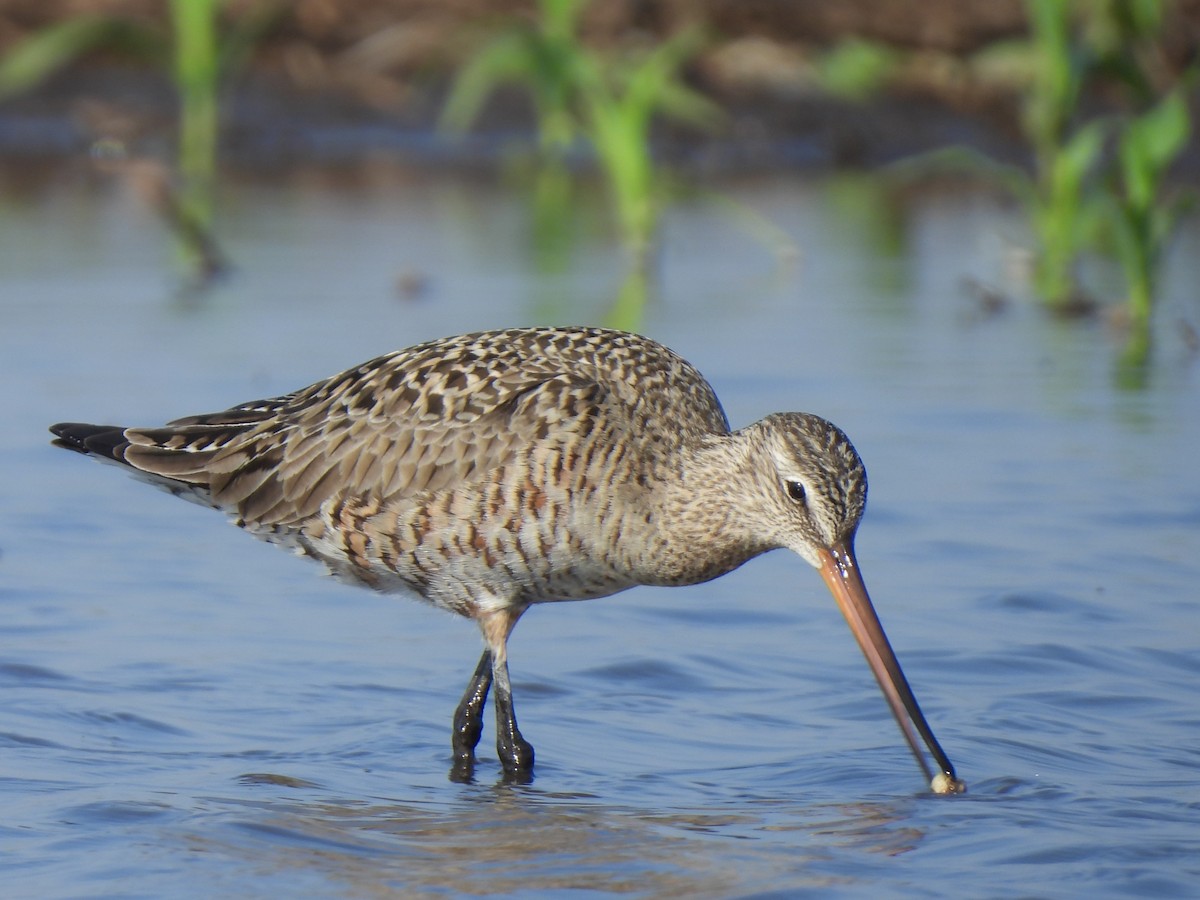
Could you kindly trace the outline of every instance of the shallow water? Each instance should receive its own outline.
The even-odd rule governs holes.
[[[1197,230],[1187,232],[1171,256],[1158,353],[1144,390],[1119,388],[1112,369],[1118,346],[1102,325],[1053,323],[1022,304],[986,317],[963,289],[964,276],[1007,289],[1019,221],[986,192],[929,193],[878,206],[850,181],[729,184],[729,193],[778,222],[797,244],[798,258],[783,263],[710,204],[679,205],[668,221],[659,296],[640,326],[706,371],[737,425],[778,409],[810,409],[843,425],[865,458],[873,484],[858,554],[884,623],[935,731],[971,788],[966,797],[931,797],[819,577],[795,557],[773,553],[716,582],[687,589],[638,589],[606,601],[538,609],[521,621],[510,654],[523,729],[540,754],[532,785],[502,784],[486,732],[475,784],[447,780],[449,717],[479,653],[474,627],[417,604],[344,587],[201,510],[49,445],[45,425],[64,418],[149,424],[291,389],[383,351],[438,335],[514,324],[602,321],[617,289],[621,261],[586,208],[565,263],[551,272],[530,248],[527,211],[516,193],[486,182],[428,177],[380,164],[352,174],[306,170],[230,181],[221,200],[222,232],[238,273],[205,298],[177,298],[170,246],[132,191],[82,171],[4,172],[0,213],[0,367],[5,381],[0,516],[0,864],[6,897],[351,896],[488,894],[601,896],[1194,896],[1200,872],[1200,483],[1193,461],[1200,441],[1200,373],[1175,323],[1197,320]],[[417,298],[402,297],[396,283],[423,285]]]

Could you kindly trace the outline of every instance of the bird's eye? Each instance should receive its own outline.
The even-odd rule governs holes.
[[[806,491],[804,485],[800,481],[794,480],[787,480],[785,483],[788,496],[794,501],[801,503],[806,502]]]

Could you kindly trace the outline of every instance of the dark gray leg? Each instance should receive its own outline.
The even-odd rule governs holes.
[[[503,657],[495,657],[493,661],[493,678],[496,690],[495,703],[497,722],[497,752],[508,780],[525,783],[531,780],[534,761],[534,749],[521,735],[516,720],[507,665]]]
[[[490,610],[480,616],[478,620],[487,648],[482,655],[454,717],[452,741],[455,761],[450,776],[453,781],[472,781],[475,760],[474,753],[482,732],[482,713],[490,688],[495,685],[495,705],[497,724],[497,751],[507,782],[528,783],[532,778],[534,749],[522,736],[517,725],[507,664],[507,640],[515,624],[527,607],[515,604]]]
[[[490,650],[485,649],[454,716],[452,735],[452,745],[454,760],[451,778],[457,781],[471,781],[475,760],[474,751],[480,739],[483,726],[482,714],[493,678],[493,657]]]

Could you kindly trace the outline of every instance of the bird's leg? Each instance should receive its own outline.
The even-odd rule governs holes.
[[[459,776],[458,780],[470,780],[475,759],[474,751],[480,739],[483,726],[482,714],[493,678],[493,661],[491,649],[485,649],[453,718],[452,744],[454,759],[454,770]]]
[[[479,623],[490,653],[492,669],[492,681],[495,687],[495,705],[497,729],[497,752],[507,779],[522,782],[530,781],[534,760],[534,748],[522,737],[517,724],[507,663],[507,640],[525,607],[511,606],[496,610],[480,618]]]
[[[493,678],[496,688],[495,703],[497,730],[497,752],[508,779],[524,782],[530,779],[534,762],[534,749],[521,735],[516,721],[507,664],[503,656],[496,656],[493,661]]]

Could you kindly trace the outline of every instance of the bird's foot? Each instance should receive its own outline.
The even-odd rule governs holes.
[[[460,715],[456,715],[452,735],[452,747],[453,761],[449,777],[452,782],[461,783],[473,783],[474,773],[476,761],[475,748],[479,742],[482,730],[482,722],[478,712],[473,716],[462,716],[460,710]]]
[[[475,780],[475,772],[476,760],[473,752],[465,755],[456,754],[454,758],[447,778],[453,783],[460,784],[473,784]]]
[[[535,753],[532,745],[523,738],[518,731],[510,735],[503,735],[497,742],[497,752],[504,771],[505,781],[509,783],[526,784],[532,782]]]
[[[483,725],[479,709],[474,709],[472,714],[464,714],[464,710],[460,709],[454,720],[452,734],[452,747],[454,755],[457,760],[474,759],[474,750],[480,741]]]

